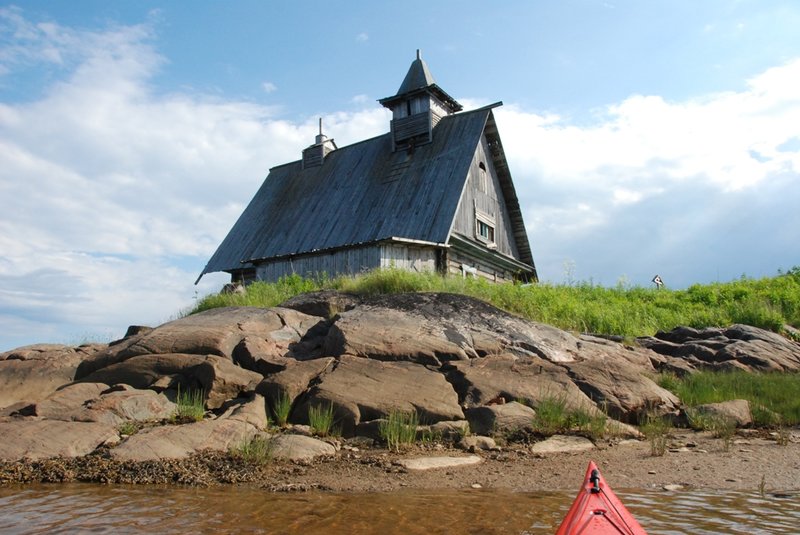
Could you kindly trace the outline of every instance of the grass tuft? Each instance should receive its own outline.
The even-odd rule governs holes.
[[[667,449],[668,433],[672,427],[669,421],[654,414],[649,414],[644,417],[644,421],[640,427],[641,432],[643,433],[650,443],[652,456],[664,456]]]
[[[288,393],[284,391],[277,399],[275,399],[271,408],[276,424],[281,427],[285,427],[288,423],[288,419],[291,411],[292,404],[292,400]]]
[[[386,419],[380,423],[379,432],[382,439],[386,442],[389,449],[398,451],[402,448],[410,446],[415,442],[419,420],[417,413],[413,412],[408,413],[397,410],[392,410]]]
[[[308,414],[309,425],[318,436],[324,437],[338,434],[334,427],[334,408],[332,404],[328,404],[327,406],[320,405],[309,407]]]
[[[177,407],[173,419],[179,422],[197,422],[203,420],[205,413],[205,394],[202,389],[183,392],[182,393],[179,386],[177,394],[176,403]]]
[[[247,439],[231,450],[231,454],[251,464],[262,465],[268,464],[272,459],[273,446],[271,438],[256,433],[253,437]]]

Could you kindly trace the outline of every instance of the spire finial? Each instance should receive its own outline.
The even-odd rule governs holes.
[[[416,49],[416,59],[419,60],[421,59],[421,53],[420,49]]]
[[[319,133],[321,136],[323,132],[322,123],[322,117],[320,117],[319,120]]]

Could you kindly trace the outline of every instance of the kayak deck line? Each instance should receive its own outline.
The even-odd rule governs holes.
[[[617,534],[628,535],[647,535],[644,530],[606,483],[595,463],[590,461],[581,489],[559,528],[556,535],[573,535],[584,534],[613,535]]]

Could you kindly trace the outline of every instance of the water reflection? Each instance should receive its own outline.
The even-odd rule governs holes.
[[[230,487],[208,489],[82,485],[0,487],[0,533],[68,533],[83,532],[106,533],[258,533],[277,534],[326,533],[371,534],[552,534],[574,498],[574,493],[527,494],[488,490],[470,491],[431,491],[361,494],[304,493],[300,494],[274,494],[254,489]],[[797,533],[800,522],[800,505],[796,495],[779,498],[748,493],[629,491],[620,488],[618,494],[650,534]]]

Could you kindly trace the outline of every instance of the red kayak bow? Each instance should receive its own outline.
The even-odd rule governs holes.
[[[596,534],[601,535],[646,535],[645,531],[608,486],[594,462],[590,461],[581,489],[558,530],[556,535]]]

